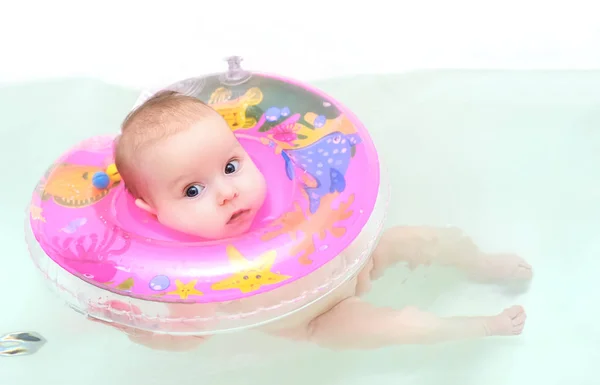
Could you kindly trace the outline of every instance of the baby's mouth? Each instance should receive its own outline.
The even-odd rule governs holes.
[[[242,209],[235,212],[234,212],[227,223],[229,224],[234,223],[239,219],[244,217],[251,211],[248,209]]]

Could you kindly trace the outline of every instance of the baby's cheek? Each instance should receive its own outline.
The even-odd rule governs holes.
[[[159,215],[159,221],[165,225],[169,227],[174,228],[180,230],[184,230],[191,225],[190,221],[192,221],[194,217],[192,208],[187,209],[180,204],[172,203],[164,206]]]
[[[196,228],[204,228],[208,230],[216,230],[217,223],[220,223],[224,218],[224,212],[220,210],[216,203],[211,201],[212,202],[204,202],[182,214],[185,215],[188,223]]]
[[[245,189],[250,192],[254,195],[256,199],[261,199],[264,197],[266,190],[266,182],[263,175],[258,169],[254,169],[252,173],[251,172],[245,181]]]

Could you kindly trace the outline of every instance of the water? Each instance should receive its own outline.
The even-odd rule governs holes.
[[[393,194],[389,224],[454,224],[462,227],[489,251],[514,250],[525,256],[535,267],[535,277],[527,293],[510,287],[479,285],[463,281],[457,272],[440,268],[396,269],[376,284],[368,299],[384,306],[417,305],[442,315],[493,314],[514,303],[524,304],[529,316],[524,334],[516,338],[501,338],[427,346],[402,346],[367,352],[332,352],[251,332],[215,338],[193,353],[156,352],[130,343],[121,333],[87,320],[64,306],[44,287],[28,257],[22,234],[23,215],[32,188],[48,164],[68,146],[92,135],[113,132],[136,98],[138,92],[87,80],[63,80],[0,87],[0,158],[5,187],[0,193],[3,224],[0,240],[4,246],[0,276],[0,334],[20,330],[40,332],[49,342],[33,356],[0,359],[1,382],[7,385],[47,383],[101,385],[110,384],[238,384],[322,384],[327,385],[448,384],[596,384],[594,367],[600,358],[596,283],[600,240],[595,234],[600,224],[600,72],[499,72],[451,71],[335,79],[315,84],[353,108],[368,126],[390,171]]]

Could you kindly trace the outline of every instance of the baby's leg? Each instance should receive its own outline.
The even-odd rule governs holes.
[[[391,345],[410,344],[428,344],[456,340],[494,336],[508,336],[521,334],[527,316],[521,306],[513,306],[494,316],[472,317],[440,317],[411,307],[400,310],[376,307],[355,296],[341,302],[333,308],[312,321],[306,331],[306,339],[325,347],[337,349],[372,349]]]
[[[128,336],[131,341],[135,343],[149,348],[155,350],[178,352],[189,351],[194,350],[200,346],[208,337],[196,336],[177,336],[162,334],[157,334],[149,332],[142,332],[134,330],[130,330]]]
[[[90,320],[108,325],[121,331],[126,334],[131,341],[137,344],[142,345],[155,350],[172,351],[185,351],[194,350],[204,342],[210,336],[191,336],[162,334],[156,333],[128,326],[115,322],[108,322],[95,318],[89,317]],[[169,304],[168,307],[170,312],[169,316],[173,318],[184,318],[198,315],[197,310],[192,307],[174,306]],[[137,307],[118,301],[111,301],[110,306],[123,311],[135,313],[141,313]]]
[[[482,252],[469,237],[464,234],[460,229],[452,227],[409,227],[399,226],[387,230],[383,235],[373,255],[375,265],[370,276],[374,279],[380,277],[387,268],[401,261],[407,262],[412,269],[420,264],[427,265],[433,263],[460,268],[467,272],[471,278],[483,280],[530,279],[532,275],[531,266],[516,254],[504,253],[492,254]]]

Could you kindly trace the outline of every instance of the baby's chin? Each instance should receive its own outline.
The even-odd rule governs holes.
[[[221,238],[226,238],[237,237],[247,233],[250,230],[251,226],[251,222],[247,224],[246,224],[242,227],[238,227],[234,229],[225,229],[224,233],[222,234],[225,235]]]
[[[205,240],[214,241],[224,239],[232,238],[240,236],[248,232],[251,227],[251,223],[242,227],[238,227],[232,228],[225,227],[221,230],[217,232],[206,233],[201,231],[197,232],[188,232],[189,236],[190,235],[196,236]]]
[[[224,225],[218,229],[212,228],[210,232],[208,232],[196,229],[193,230],[183,231],[189,235],[195,236],[203,239],[212,241],[216,240],[232,238],[244,235],[245,233],[249,232],[252,227],[252,224],[254,220],[254,215],[251,219],[250,217],[247,222],[239,225]]]

